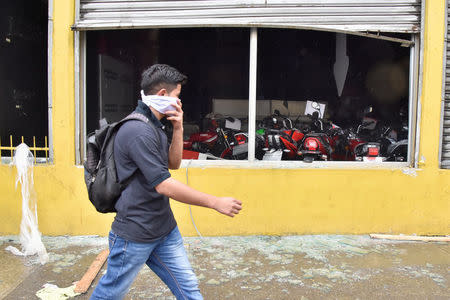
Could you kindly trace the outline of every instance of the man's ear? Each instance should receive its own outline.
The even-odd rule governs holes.
[[[155,94],[159,96],[164,96],[167,92],[168,91],[164,88],[161,89]]]

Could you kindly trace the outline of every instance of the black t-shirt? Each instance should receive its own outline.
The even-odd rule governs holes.
[[[155,128],[147,123],[136,120],[129,120],[121,126],[116,136],[114,144],[114,156],[119,180],[123,183],[133,176],[131,180],[122,193],[115,206],[117,213],[112,228],[113,232],[126,239],[137,242],[151,242],[168,234],[175,228],[176,224],[170,205],[168,197],[158,193],[155,189],[157,185],[171,176],[168,170],[168,147],[167,136],[162,128],[161,124],[145,104],[140,101],[135,112],[143,114],[154,124]]]

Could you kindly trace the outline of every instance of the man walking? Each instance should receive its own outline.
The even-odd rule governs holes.
[[[117,133],[114,144],[114,157],[120,183],[129,182],[115,205],[117,212],[109,234],[109,245],[110,251],[106,273],[100,280],[90,299],[122,299],[144,264],[153,270],[170,289],[177,299],[203,299],[198,287],[198,282],[187,258],[182,239],[169,204],[169,198],[185,203],[214,209],[223,214],[232,217],[241,210],[242,201],[229,197],[218,197],[200,192],[172,178],[168,169],[178,169],[181,163],[183,147],[183,115],[182,104],[179,98],[182,86],[188,78],[170,65],[156,64],[143,71],[141,85],[142,101],[139,101],[135,112],[145,116],[154,126],[138,120],[130,120],[123,124]],[[170,146],[160,120],[165,117],[173,124],[172,140]]]

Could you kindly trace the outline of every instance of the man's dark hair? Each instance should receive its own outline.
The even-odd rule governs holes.
[[[160,89],[164,88],[170,93],[179,84],[185,84],[187,80],[187,77],[176,69],[168,65],[164,64],[155,64],[146,69],[142,74],[141,87],[145,95],[152,95],[157,93]]]

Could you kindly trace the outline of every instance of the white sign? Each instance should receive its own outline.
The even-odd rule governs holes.
[[[307,101],[305,111],[305,115],[311,115],[315,112],[317,111],[319,114],[319,118],[323,118],[326,106],[326,104],[319,103],[314,101]]]

